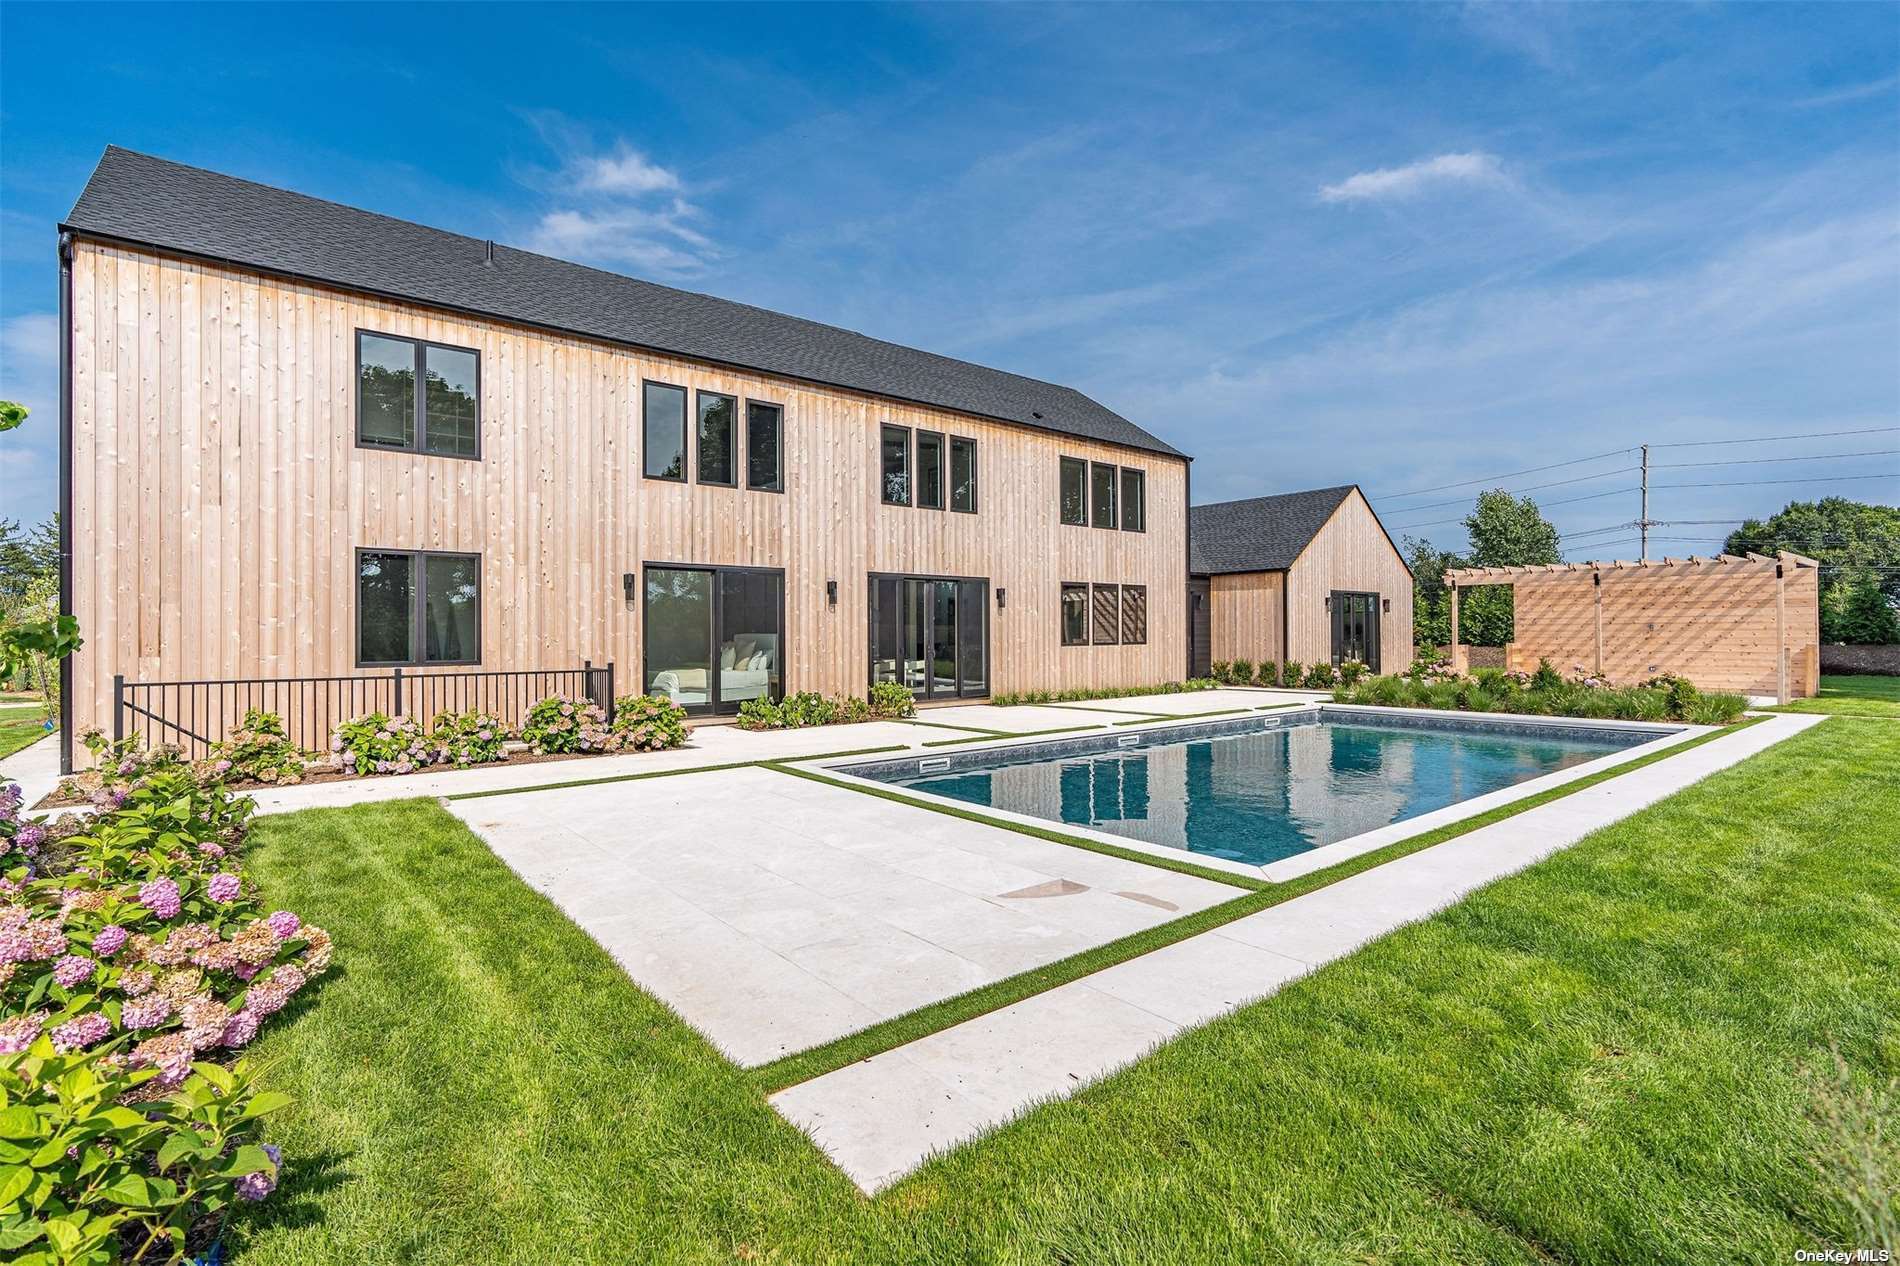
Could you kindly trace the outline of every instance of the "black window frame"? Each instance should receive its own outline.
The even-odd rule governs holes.
[[[978,443],[976,438],[952,434],[949,438],[949,457],[946,500],[950,511],[954,513],[978,514],[980,506],[980,472]],[[955,480],[956,456],[959,446],[966,446],[969,454],[970,478],[968,482],[970,503],[968,507],[957,506],[957,485]]]
[[[1088,460],[1063,455],[1059,458],[1058,493],[1058,521],[1065,526],[1089,526],[1091,501]],[[1080,518],[1073,519],[1069,517],[1063,499],[1063,474],[1071,468],[1079,468],[1081,481]]]
[[[353,396],[355,447],[372,451],[397,452],[459,460],[480,461],[482,457],[482,361],[480,349],[355,326]],[[412,407],[412,442],[398,445],[365,440],[362,431],[362,395],[363,341],[366,336],[411,344],[416,352]],[[469,454],[433,451],[427,447],[427,350],[431,348],[474,355],[475,361],[475,453]]]
[[[1092,616],[1091,586],[1085,582],[1061,582],[1058,607],[1059,635],[1063,646],[1086,646],[1091,644],[1089,638]],[[1070,592],[1081,591],[1083,614],[1081,636],[1077,638],[1070,638],[1067,622],[1067,602]]]
[[[692,392],[684,385],[643,378],[641,384],[640,447],[643,478],[663,482],[688,484],[694,466],[691,439],[695,424],[692,406]],[[680,471],[678,476],[651,473],[649,467],[650,453],[646,416],[648,387],[659,387],[679,392],[681,400]]]
[[[747,397],[744,401],[744,442],[741,453],[745,468],[745,486],[748,491],[762,491],[781,494],[785,493],[784,454],[785,407],[773,402],[758,400]],[[771,410],[776,416],[774,435],[773,481],[771,487],[752,482],[752,412],[754,408]]]
[[[483,639],[483,560],[481,551],[425,550],[358,546],[353,557],[353,657],[356,668],[396,667],[479,666]],[[360,590],[362,557],[367,554],[408,557],[412,559],[412,592],[410,598],[410,658],[403,660],[362,660],[362,603]],[[424,619],[428,583],[426,569],[430,558],[470,559],[474,561],[476,596],[475,657],[470,659],[427,659]]]
[[[1090,645],[1121,645],[1121,615],[1120,585],[1113,583],[1104,584],[1098,583],[1091,585],[1090,606]],[[1112,639],[1097,637],[1099,605],[1096,600],[1096,596],[1105,590],[1115,594],[1111,604],[1114,626]]]
[[[881,422],[878,433],[876,447],[877,470],[881,505],[909,508],[915,506],[915,465],[913,457],[913,439],[912,428]],[[904,438],[904,453],[905,457],[904,478],[905,497],[902,501],[894,500],[889,495],[889,481],[884,466],[885,438],[892,433],[901,433]]]
[[[1148,640],[1147,585],[1124,584],[1121,587],[1120,612],[1121,645],[1146,645]],[[1139,595],[1140,615],[1139,637],[1130,636],[1130,595]]]
[[[918,428],[913,432],[911,444],[911,489],[915,508],[941,511],[946,509],[948,501],[948,438],[944,432]],[[924,501],[923,472],[923,455],[926,438],[934,441],[937,457],[937,498],[935,503]]]
[[[1113,463],[1089,461],[1089,481],[1087,487],[1087,499],[1090,525],[1098,529],[1119,530],[1119,467]],[[1096,499],[1096,472],[1108,470],[1111,503],[1106,516],[1107,522],[1098,521],[1096,513],[1099,508]]]
[[[1145,508],[1145,469],[1124,466],[1120,468],[1119,481],[1119,491],[1121,502],[1119,509],[1120,526],[1122,531],[1145,532],[1146,521]],[[1138,512],[1138,521],[1131,528],[1129,520],[1130,499],[1128,495],[1131,476],[1139,492],[1136,501]]]
[[[735,440],[739,438],[740,426],[739,413],[742,402],[741,397],[735,393],[696,388],[694,392],[690,427],[692,444],[691,461],[694,483],[712,487],[737,488],[739,481]],[[702,419],[701,402],[709,397],[728,400],[732,407],[727,444],[728,458],[731,469],[731,478],[723,481],[704,477],[703,453],[701,427]]]

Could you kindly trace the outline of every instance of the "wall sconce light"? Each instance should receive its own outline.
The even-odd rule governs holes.
[[[828,606],[833,608],[837,606],[838,588],[838,582],[834,579],[828,579],[826,583],[826,594]]]
[[[625,605],[630,611],[635,607],[636,578],[634,573],[624,573],[622,579]]]
[[[1006,605],[1006,589],[1000,586],[996,591],[997,603],[998,609],[1004,609]]]
[[[1385,613],[1390,613],[1391,609],[1391,598],[1382,598],[1382,611]]]
[[[1329,613],[1332,609],[1332,604],[1330,595],[1324,599],[1324,609]]]

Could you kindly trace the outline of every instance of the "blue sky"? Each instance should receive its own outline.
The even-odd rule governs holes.
[[[464,232],[799,314],[1078,387],[1194,455],[1197,502],[1359,481],[1395,528],[1455,546],[1465,489],[1393,495],[1608,453],[1606,457],[1508,481],[1545,501],[1578,557],[1631,555],[1615,525],[1637,515],[1623,447],[1900,426],[1900,5],[1462,6],[760,8],[140,6],[112,12],[14,3],[0,11],[0,394],[35,405],[35,420],[0,445],[0,514],[33,521],[55,504],[54,228],[109,142]],[[1828,492],[1900,502],[1900,455],[1657,470],[1658,551],[1708,550],[1729,520]],[[1657,450],[1658,463],[1900,449],[1900,432],[1790,442]],[[1677,486],[1853,474],[1856,482]]]

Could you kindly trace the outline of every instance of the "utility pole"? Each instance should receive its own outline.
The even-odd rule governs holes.
[[[1648,555],[1647,544],[1649,529],[1651,525],[1648,507],[1649,444],[1641,445],[1641,496],[1640,515],[1638,524],[1640,531],[1640,561],[1647,562]]]

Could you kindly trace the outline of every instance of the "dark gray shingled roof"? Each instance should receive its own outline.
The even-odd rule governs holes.
[[[912,402],[1179,457],[1179,450],[1071,388],[939,356],[819,323],[496,245],[492,264],[484,262],[486,242],[114,147],[108,148],[62,228],[351,289]]]
[[[1190,573],[1204,575],[1288,569],[1356,486],[1347,485],[1272,496],[1190,507]]]

